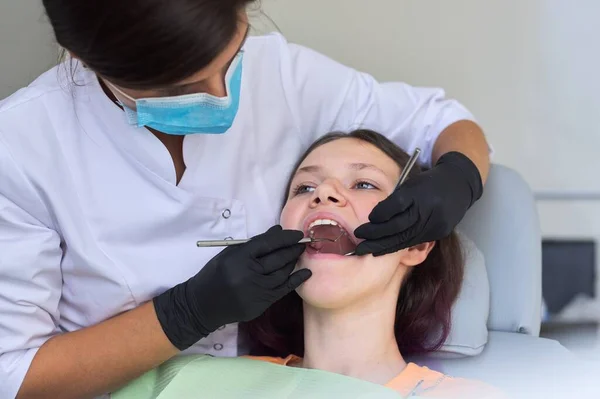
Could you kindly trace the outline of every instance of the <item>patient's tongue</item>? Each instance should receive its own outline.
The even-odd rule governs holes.
[[[311,246],[320,253],[326,253],[343,255],[348,253],[354,251],[356,247],[354,243],[350,238],[347,233],[338,226],[330,225],[320,225],[312,227],[311,231],[311,237],[318,239],[320,238],[329,240],[325,241],[312,243]]]

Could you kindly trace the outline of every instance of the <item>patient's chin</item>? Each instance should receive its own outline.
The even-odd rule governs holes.
[[[330,285],[314,280],[315,281],[307,282],[297,290],[298,293],[303,300],[305,304],[311,307],[321,309],[327,309],[332,310],[346,308],[350,302],[351,303],[354,295],[345,291],[338,289],[341,287]]]
[[[343,308],[358,298],[373,285],[371,281],[361,278],[360,273],[353,272],[350,267],[346,270],[339,270],[335,267],[318,267],[315,265],[306,265],[305,267],[311,270],[313,274],[297,291],[305,303],[316,308],[327,309],[338,309]]]
[[[349,306],[362,298],[376,295],[388,289],[393,282],[401,282],[403,273],[398,264],[398,260],[391,256],[378,258],[370,257],[346,257],[342,259],[322,259],[303,255],[296,269],[303,268],[311,269],[312,275],[297,291],[305,303],[316,308],[327,309],[341,309]]]

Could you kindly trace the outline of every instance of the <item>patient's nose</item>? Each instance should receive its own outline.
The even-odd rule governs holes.
[[[338,182],[334,181],[325,181],[316,188],[311,202],[311,206],[316,206],[320,204],[324,205],[328,205],[345,206],[348,201],[343,193],[343,188]]]

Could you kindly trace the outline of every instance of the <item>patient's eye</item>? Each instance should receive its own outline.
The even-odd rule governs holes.
[[[315,187],[310,186],[306,184],[300,184],[296,186],[293,188],[292,193],[294,196],[306,193],[309,193],[314,191]]]
[[[366,190],[377,189],[377,187],[373,184],[369,182],[363,181],[359,181],[354,184],[354,188],[362,190]]]

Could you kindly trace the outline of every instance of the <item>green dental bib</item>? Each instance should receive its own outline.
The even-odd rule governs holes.
[[[267,362],[243,358],[220,358],[196,355],[178,357],[147,373],[111,395],[111,399],[184,399],[207,398],[230,399],[238,398],[249,399],[281,399],[304,398],[318,399],[343,398],[387,398],[402,399],[401,395],[395,391],[383,386],[329,372],[283,366]]]

